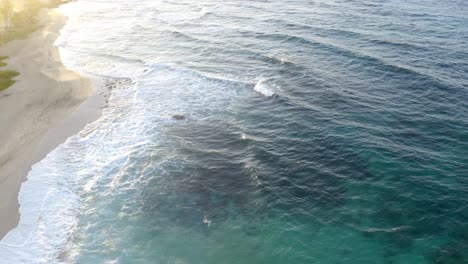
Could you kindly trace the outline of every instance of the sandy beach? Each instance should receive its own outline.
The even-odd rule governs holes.
[[[20,217],[19,212],[18,195],[20,188],[33,164],[41,160],[45,155],[72,135],[80,131],[85,125],[98,117],[101,101],[90,79],[81,76],[63,66],[60,59],[59,50],[53,45],[66,21],[66,17],[55,9],[41,11],[40,18],[41,29],[31,34],[27,39],[12,41],[0,47],[0,55],[9,56],[7,68],[20,72],[16,84],[0,93],[0,239],[17,225]]]

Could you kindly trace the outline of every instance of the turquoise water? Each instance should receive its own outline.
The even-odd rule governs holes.
[[[189,264],[250,263],[386,263],[468,263],[468,17],[468,4],[464,1],[275,1],[128,1],[80,0],[60,7],[70,18],[57,42],[67,67],[100,77],[115,85],[101,119],[70,139],[34,167],[22,192],[22,215],[29,225],[8,237],[0,246],[7,258],[27,263],[184,263]],[[176,120],[173,115],[183,115],[186,119]]]

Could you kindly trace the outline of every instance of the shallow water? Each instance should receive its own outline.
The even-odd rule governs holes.
[[[468,80],[468,5],[463,1],[293,1],[149,1],[78,1],[60,7],[70,18],[57,42],[67,67],[112,80],[125,80],[114,89],[101,119],[70,139],[32,169],[20,195],[22,219],[21,225],[0,243],[0,253],[10,263],[218,263],[468,263]],[[184,115],[184,120],[174,120],[173,115]]]

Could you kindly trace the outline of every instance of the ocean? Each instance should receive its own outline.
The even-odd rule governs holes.
[[[215,1],[211,0],[79,0],[59,7],[70,18],[56,43],[66,67],[102,79],[110,93],[102,117],[68,140],[33,167],[20,192],[21,222],[0,244],[0,263],[210,264],[395,263],[468,263],[468,3],[464,0],[362,0],[302,0]]]

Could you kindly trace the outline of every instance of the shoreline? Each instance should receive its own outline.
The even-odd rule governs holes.
[[[20,217],[18,197],[21,186],[27,179],[27,175],[33,165],[41,160],[51,151],[64,142],[71,136],[79,132],[89,123],[99,118],[104,101],[99,90],[100,85],[95,85],[90,78],[67,69],[61,62],[59,50],[54,44],[67,20],[66,16],[56,9],[43,9],[39,15],[40,29],[32,33],[25,40],[15,40],[0,46],[0,54],[9,56],[8,65],[4,68],[17,70],[20,74],[16,79],[17,83],[0,93],[0,157],[0,241],[10,231],[18,225]]]

